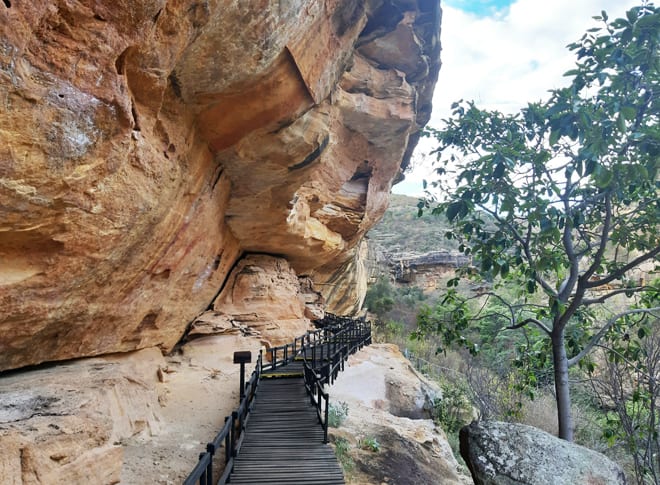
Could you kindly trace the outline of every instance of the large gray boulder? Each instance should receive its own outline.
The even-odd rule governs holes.
[[[540,485],[544,484],[561,485],[575,485],[579,484],[596,485],[617,485],[626,483],[625,475],[620,467],[603,455],[587,448],[559,439],[536,428],[519,424],[492,421],[492,422],[474,422],[460,430],[460,452],[469,468],[476,485]]]

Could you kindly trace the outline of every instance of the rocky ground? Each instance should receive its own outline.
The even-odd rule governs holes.
[[[348,416],[341,426],[331,430],[332,440],[344,439],[349,443],[347,482],[352,485],[390,484],[403,485],[473,483],[470,479],[462,473],[443,432],[429,417],[430,404],[433,398],[440,397],[439,389],[417,372],[403,356],[396,346],[387,344],[374,344],[351,357],[345,370],[330,390],[331,402],[348,404]],[[379,443],[379,451],[370,450],[368,445],[373,439]]]
[[[252,350],[255,358],[262,343],[257,338],[232,335],[207,337],[192,341],[176,354],[166,358],[155,348],[124,354],[72,361],[65,364],[15,373],[0,378],[0,473],[2,483],[7,485],[84,483],[91,478],[98,484],[141,483],[148,477],[151,484],[179,484],[197,462],[198,455],[221,427],[224,419],[238,404],[239,367],[232,362],[233,350]]]
[[[206,444],[220,429],[224,419],[238,404],[238,369],[231,357],[234,350],[252,350],[255,359],[261,344],[257,338],[231,335],[200,338],[187,344],[176,354],[164,358],[157,349],[79,360],[3,376],[0,397],[0,473],[4,485],[82,483],[92,477],[99,484],[140,483],[147,477],[154,484],[178,484],[189,473]],[[428,403],[439,391],[415,372],[394,346],[373,344],[351,357],[345,371],[331,389],[331,401],[348,403],[349,415],[343,426],[333,430],[333,438],[344,437],[351,443],[350,454],[355,466],[348,476],[350,484],[465,483],[443,433],[427,417]],[[376,438],[382,447],[378,453],[360,449],[357,442],[366,438]]]

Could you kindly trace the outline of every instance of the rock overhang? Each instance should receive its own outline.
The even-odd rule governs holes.
[[[56,360],[157,346],[167,351],[177,342],[189,322],[211,305],[241,253],[258,252],[284,256],[299,273],[309,274],[328,291],[329,304],[340,308],[348,295],[347,268],[356,268],[359,241],[384,212],[391,183],[397,178],[430,114],[431,95],[439,66],[439,4],[429,1],[356,1],[231,3],[153,0],[136,6],[129,2],[98,2],[74,5],[64,1],[23,3],[0,9],[0,95],[5,101],[0,170],[0,204],[4,217],[0,240],[0,301],[6,311],[0,321],[0,370]]]

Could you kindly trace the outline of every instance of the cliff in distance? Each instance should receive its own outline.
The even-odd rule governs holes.
[[[399,179],[430,113],[432,94],[439,67],[439,4],[429,0],[232,0],[93,0],[38,0],[24,2],[7,1],[0,3],[0,314],[0,371],[41,363],[155,347],[169,352],[198,318],[236,319],[249,326],[255,322],[266,342],[278,342],[293,334],[315,313],[303,287],[317,287],[329,310],[343,314],[357,309],[367,282],[361,261],[363,235],[384,214],[392,181]],[[303,279],[301,287],[288,294],[302,302],[292,313],[275,309],[273,314],[245,315],[236,300],[283,303],[268,292],[292,274]],[[253,284],[240,286],[241,275],[258,275]]]

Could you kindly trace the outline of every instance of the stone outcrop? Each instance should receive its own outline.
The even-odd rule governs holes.
[[[346,439],[349,445],[348,456],[354,463],[354,468],[347,476],[347,483],[353,485],[390,483],[399,485],[436,484],[457,484],[470,483],[468,478],[462,475],[444,433],[429,417],[429,403],[440,396],[440,390],[416,371],[395,346],[388,344],[372,344],[349,358],[347,366],[330,390],[331,403],[345,402],[348,409],[347,418],[339,428],[331,428],[331,440]],[[375,440],[381,445],[377,452],[360,446],[368,439]]]
[[[66,485],[90,482],[106,485],[118,483],[132,484],[147,481],[156,484],[182,483],[197,461],[199,453],[221,428],[224,419],[239,403],[239,366],[233,364],[232,353],[236,350],[251,350],[254,362],[261,346],[259,339],[237,335],[200,337],[182,346],[175,354],[165,357],[155,348],[130,353],[69,361],[65,364],[16,373],[3,377],[0,392],[0,480],[3,485],[56,484]],[[247,371],[251,372],[254,364],[249,364]]]
[[[83,483],[93,476],[95,482],[105,484],[118,483],[125,452],[119,444],[122,439],[135,436],[149,436],[161,432],[159,396],[155,388],[157,364],[164,361],[158,349],[146,349],[127,358],[119,357],[89,359],[53,368],[34,371],[3,378],[0,395],[0,474],[3,483],[11,484],[62,483]]]
[[[320,294],[313,291],[311,283],[306,278],[301,282],[286,260],[266,255],[251,255],[241,259],[231,274],[224,288],[214,302],[213,310],[209,310],[196,319],[189,335],[219,333],[247,333],[261,337],[263,342],[269,347],[289,343],[292,339],[312,329],[310,320],[323,318],[323,300]]]
[[[627,483],[621,468],[602,454],[557,438],[536,428],[520,424],[497,422],[474,422],[460,430],[460,442],[461,454],[470,469],[475,485],[535,485],[541,483],[552,483],[558,485],[588,484],[593,485],[610,485]]]
[[[391,185],[400,175],[430,114],[431,97],[439,66],[439,5],[431,1],[375,0],[262,1],[173,0],[69,2],[67,0],[0,3],[0,306],[0,370],[65,359],[158,346],[167,352],[181,337],[191,321],[210,307],[242,253],[269,253],[285,258],[297,274],[310,276],[324,293],[329,287],[330,310],[354,311],[365,284],[343,274],[359,263],[357,244],[385,210]]]

